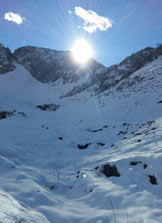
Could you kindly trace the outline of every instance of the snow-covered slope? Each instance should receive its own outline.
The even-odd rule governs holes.
[[[59,80],[53,84],[38,83],[22,65],[14,63],[15,70],[0,76],[0,198],[0,221],[4,223],[44,222],[57,223],[101,223],[114,222],[121,223],[125,222],[134,223],[162,223],[162,172],[161,168],[162,158],[162,65],[162,57],[158,57],[151,62],[147,63],[135,72],[130,74],[128,78],[122,80],[113,87],[96,96],[91,96],[92,92],[83,91],[70,97],[59,98],[66,94],[76,87],[78,83],[63,83]]]

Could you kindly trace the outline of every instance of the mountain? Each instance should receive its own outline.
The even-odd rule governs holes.
[[[63,84],[70,83],[75,83],[75,87],[71,91],[67,92],[66,96],[71,96],[81,92],[85,90],[89,90],[97,93],[97,94],[102,92],[114,86],[124,79],[129,77],[132,73],[139,69],[146,64],[152,61],[162,54],[162,45],[156,48],[148,47],[128,57],[120,63],[107,68],[92,59],[88,64],[83,67],[72,60],[71,52],[67,51],[59,51],[43,48],[28,46],[17,49],[12,55],[8,48],[4,48],[1,44],[2,51],[1,49],[1,67],[0,73],[4,73],[12,70],[15,68],[14,61],[19,64],[23,65],[30,73],[34,78],[43,83],[55,83],[59,80],[63,82]]]
[[[16,68],[15,67],[13,64],[14,61],[13,56],[10,50],[8,49],[10,48],[5,48],[1,43],[0,45],[0,74],[2,74],[6,73],[10,71],[12,71]]]
[[[72,71],[72,78],[69,74],[64,62],[62,67],[58,65],[59,69],[55,72],[49,70],[49,78],[43,75],[46,69],[42,67],[37,74],[35,65],[31,65],[32,61],[37,61],[36,65],[43,61],[47,61],[48,55],[45,51],[50,52],[48,64],[52,64],[53,58],[57,54],[57,65],[64,61],[68,61],[69,52],[61,52],[39,48],[25,47],[25,51],[10,53],[8,58],[4,47],[0,54],[4,65],[9,61],[7,66],[9,71],[0,75],[0,200],[0,222],[7,223],[101,223],[114,222],[121,223],[125,222],[138,223],[162,223],[162,174],[161,169],[162,155],[162,60],[161,47],[155,48],[147,48],[132,55],[119,64],[107,68],[92,60],[85,70],[72,62],[68,65]],[[85,74],[76,78],[82,70]],[[59,78],[56,73],[60,72]],[[26,55],[26,51],[31,52]]]

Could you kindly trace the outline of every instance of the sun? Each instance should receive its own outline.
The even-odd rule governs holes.
[[[87,63],[88,61],[92,56],[92,48],[90,44],[84,39],[78,39],[74,44],[72,48],[72,55],[74,60],[79,63],[84,64],[82,63]]]

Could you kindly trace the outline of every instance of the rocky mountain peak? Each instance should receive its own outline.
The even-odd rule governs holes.
[[[69,83],[76,83],[74,88],[68,92],[65,96],[71,96],[75,94],[79,93],[85,90],[91,90],[98,94],[107,90],[116,85],[121,81],[129,77],[133,73],[138,70],[146,64],[158,58],[162,53],[162,45],[160,45],[156,48],[148,47],[133,54],[125,59],[121,63],[106,68],[103,65],[92,59],[91,59],[87,65],[82,66],[77,63],[76,64],[72,58],[72,55],[70,51],[59,51],[46,48],[36,47],[32,46],[28,46],[22,47],[18,49],[12,54],[9,49],[0,44],[0,73],[3,74],[7,72],[15,69],[14,62],[16,62],[22,65],[29,71],[31,75],[39,81],[43,83],[50,83],[55,84],[56,81],[59,80],[64,84]]]
[[[24,47],[17,49],[14,53],[14,57],[18,63],[22,64],[31,74],[34,77],[39,81],[43,82],[44,83],[57,81],[58,79],[62,79],[63,83],[67,83],[76,82],[82,77],[84,76],[84,73],[89,73],[89,78],[92,74],[92,73],[96,72],[100,69],[104,69],[104,66],[98,63],[94,60],[91,60],[87,66],[83,68],[78,64],[73,61],[72,56],[70,51],[58,51],[50,49],[27,46],[28,47]]]
[[[1,43],[0,45],[0,73],[2,74],[6,73],[10,71],[13,71],[15,68],[14,64],[13,66],[14,59],[12,54],[9,48],[5,48]]]

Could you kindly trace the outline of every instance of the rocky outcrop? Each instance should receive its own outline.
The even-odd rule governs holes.
[[[78,64],[73,61],[70,51],[59,51],[43,48],[34,47],[30,46],[26,46],[28,47],[23,47],[18,49],[14,52],[14,56],[17,62],[23,65],[31,74],[31,75],[39,81],[45,83],[58,81],[56,80],[60,79],[65,83],[69,83],[76,82],[88,75],[88,79],[90,79],[93,74],[94,76],[94,73],[98,72],[99,69],[103,70],[104,66],[98,63],[94,60],[91,60],[88,65],[87,64],[84,68]]]
[[[36,47],[30,46],[22,47],[18,49],[12,54],[8,48],[6,48],[2,45],[0,45],[0,73],[3,74],[9,71],[15,70],[14,61],[22,65],[29,71],[31,75],[39,81],[43,83],[50,83],[54,84],[58,80],[62,81],[63,84],[70,83],[75,83],[75,87],[64,95],[61,97],[69,97],[87,90],[95,92],[96,95],[107,90],[115,86],[120,82],[127,79],[132,73],[138,70],[146,64],[154,60],[162,55],[162,45],[158,46],[157,48],[149,47],[135,53],[128,57],[120,63],[116,65],[106,68],[101,64],[92,59],[91,59],[87,65],[82,66],[74,62],[71,55],[71,51],[58,51],[50,49]]]
[[[15,68],[14,63],[13,65],[14,60],[13,56],[10,50],[8,49],[10,48],[5,48],[1,43],[0,46],[0,74],[4,74],[10,71],[13,71]]]

